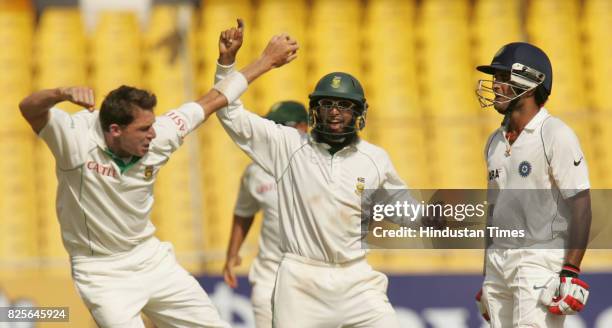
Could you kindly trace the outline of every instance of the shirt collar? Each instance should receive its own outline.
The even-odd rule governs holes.
[[[530,132],[535,130],[540,124],[542,122],[550,115],[547,110],[543,107],[539,110],[539,111],[528,123],[525,127],[524,129],[530,131]]]
[[[94,128],[91,131],[91,137],[95,144],[108,156],[115,162],[120,169],[121,174],[130,168],[137,162],[142,158],[133,155],[129,162],[125,162],[119,157],[114,154],[107,145],[104,136],[100,120],[99,118],[95,120]]]

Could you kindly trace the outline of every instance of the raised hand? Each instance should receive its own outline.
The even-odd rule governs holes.
[[[225,30],[220,33],[219,42],[219,63],[223,65],[229,65],[235,62],[236,55],[241,47],[243,42],[244,30],[244,22],[241,18],[237,18],[237,27],[235,27]]]
[[[286,33],[283,33],[272,37],[262,54],[261,58],[270,64],[272,68],[280,67],[294,60],[297,56],[297,51],[299,46],[296,40],[292,38]]]
[[[67,101],[82,106],[91,112],[94,110],[95,101],[93,89],[88,87],[78,86],[73,87],[65,87],[59,89],[62,100]]]

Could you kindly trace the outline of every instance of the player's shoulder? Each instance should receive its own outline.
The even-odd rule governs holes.
[[[390,156],[386,150],[379,146],[371,143],[360,138],[356,145],[357,150],[362,154],[370,159],[376,166],[380,166],[384,167],[391,162]]]
[[[575,132],[573,130],[569,125],[559,118],[555,116],[550,115],[543,120],[540,128],[540,132],[542,136],[542,138],[550,140],[560,139],[564,140],[568,138],[576,138]]]
[[[98,119],[99,115],[99,111],[95,111],[91,112],[88,110],[82,110],[72,114],[62,109],[57,107],[53,107],[50,111],[53,118],[59,120],[64,120],[68,122],[70,128],[84,130],[90,129],[94,126]]]
[[[309,134],[301,132],[295,128],[286,126],[280,124],[276,124],[276,127],[281,130],[281,132],[285,139],[289,141],[292,145],[297,146],[301,146],[309,142]]]

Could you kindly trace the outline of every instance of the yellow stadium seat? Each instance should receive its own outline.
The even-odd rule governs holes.
[[[0,224],[4,227],[0,231],[0,261],[7,260],[26,260],[35,258],[38,254],[37,243],[37,236],[36,207],[32,205],[32,197],[36,190],[36,183],[34,177],[34,161],[33,154],[34,136],[30,131],[21,133],[3,134],[3,140],[0,144],[0,152],[11,155],[0,161],[0,170],[11,174],[5,174],[0,177],[0,190],[2,194],[0,198]]]
[[[66,252],[62,244],[60,228],[56,213],[56,198],[57,182],[55,174],[55,161],[50,151],[46,145],[42,140],[37,140],[34,145],[35,167],[35,178],[37,182],[35,197],[38,210],[38,222],[40,222],[39,233],[39,242],[40,248],[39,252],[42,257],[49,259],[54,259],[65,258]]]
[[[51,6],[45,8],[41,14],[39,25],[39,29],[53,31],[65,31],[71,33],[78,33],[82,34],[84,28],[80,10],[76,7],[55,7]]]
[[[565,1],[537,0],[529,2],[527,21],[527,28],[530,41],[544,50],[552,61],[554,84],[553,93],[547,104],[548,108],[554,112],[567,112],[584,111],[586,107],[585,84],[585,79],[582,61],[582,46],[580,42],[579,7],[578,1],[569,0]],[[552,11],[555,15],[549,15]]]
[[[511,42],[521,41],[521,37],[520,4],[518,0],[499,1],[493,0],[478,0],[474,6],[474,19],[472,20],[471,33],[474,39],[474,46],[473,50],[474,60],[472,67],[490,63],[495,53],[504,45]],[[491,76],[479,72],[473,69],[474,82],[480,79],[491,79]]]
[[[311,18],[310,20],[317,23],[326,21],[329,22],[347,19],[351,20],[360,18],[361,14],[361,9],[359,1],[345,0],[314,0],[311,5]],[[333,20],[329,18],[333,16]]]
[[[612,62],[603,59],[612,57],[612,46],[609,41],[610,27],[612,24],[612,2],[603,0],[589,0],[584,3],[583,17],[581,19],[585,38],[584,47],[584,51],[586,66],[586,71],[588,82],[589,104],[595,111],[612,113],[612,105],[608,99],[610,94],[612,94],[612,87],[606,78],[606,72],[612,72]]]
[[[418,13],[419,18],[416,30],[418,41],[421,46],[417,54],[420,71],[420,86],[423,91],[421,103],[425,113],[434,117],[454,115],[459,116],[474,114],[476,102],[473,95],[472,69],[469,29],[466,13],[467,2],[463,1],[448,1],[440,0],[423,3]],[[458,12],[451,12],[444,5],[446,4]],[[448,39],[444,42],[439,42],[440,38]],[[446,35],[454,35],[449,40]]]
[[[369,2],[365,13],[367,18],[365,19],[369,22],[375,21],[383,23],[390,21],[409,21],[413,20],[415,13],[415,0],[381,0]],[[377,28],[374,26],[370,26],[367,28]]]
[[[436,119],[429,122],[431,127],[445,127],[430,129],[428,155],[431,165],[433,186],[440,188],[481,188],[485,186],[485,175],[486,171],[483,156],[484,142],[480,136],[478,119],[474,116],[464,116],[463,118],[449,119]]]
[[[111,90],[123,84],[140,87],[142,83],[142,62],[140,29],[135,13],[118,11],[104,11],[99,14],[98,24],[95,28],[93,37],[90,41],[90,49],[92,68],[92,75],[91,79],[97,98],[102,99]]]
[[[36,32],[34,57],[34,64],[37,72],[34,83],[36,89],[41,89],[61,86],[82,85],[87,85],[87,46],[80,14],[79,8],[59,7],[48,7],[43,12]],[[66,103],[62,104],[62,108],[70,112],[75,112],[81,110],[80,106]],[[63,45],[58,48],[58,44]]]

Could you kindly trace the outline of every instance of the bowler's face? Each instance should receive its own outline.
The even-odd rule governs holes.
[[[156,133],[153,127],[153,123],[155,122],[155,116],[153,112],[154,111],[138,109],[133,111],[134,119],[129,125],[122,127],[120,136],[119,137],[119,144],[122,152],[133,156],[142,157],[149,151],[151,141],[156,137]]]

